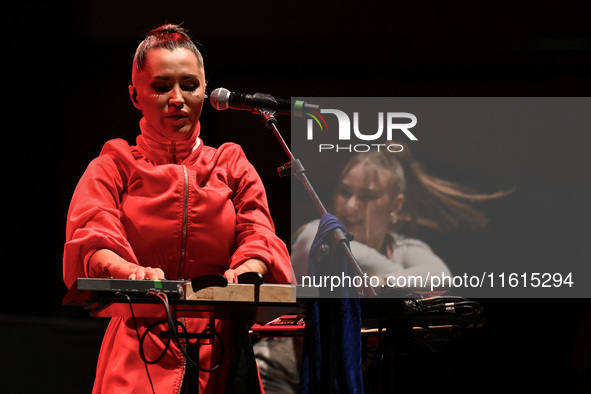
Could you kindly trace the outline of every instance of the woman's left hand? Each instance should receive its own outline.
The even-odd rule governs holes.
[[[238,283],[238,276],[244,273],[249,272],[256,272],[261,274],[264,276],[268,272],[268,268],[266,264],[262,261],[257,259],[249,259],[241,265],[234,269],[228,269],[224,274],[229,284],[230,283]]]

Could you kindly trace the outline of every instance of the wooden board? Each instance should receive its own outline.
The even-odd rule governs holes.
[[[260,285],[244,284],[230,284],[226,287],[208,287],[194,292],[190,282],[187,282],[184,289],[185,300],[192,301],[209,301],[252,302],[275,303],[297,303],[295,286],[289,285],[267,284]]]

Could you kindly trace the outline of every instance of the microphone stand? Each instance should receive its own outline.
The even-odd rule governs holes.
[[[271,129],[290,161],[277,169],[281,177],[288,175],[291,170],[295,177],[301,182],[321,216],[327,213],[327,211],[320,199],[314,190],[305,173],[305,170],[300,160],[296,159],[287,145],[277,127],[277,121],[275,117],[275,112],[265,108],[257,108],[256,110],[262,115],[264,124],[267,128]],[[363,278],[364,274],[359,265],[345,241],[349,240],[346,234],[340,228],[333,230],[333,243],[338,244],[341,248],[347,259],[357,274]],[[372,298],[376,296],[375,290],[370,286],[367,286],[363,289],[358,289],[358,294],[361,296],[365,295],[364,290],[366,291],[368,296]]]

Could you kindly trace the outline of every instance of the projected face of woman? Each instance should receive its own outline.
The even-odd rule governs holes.
[[[146,54],[145,67],[141,70],[135,70],[132,76],[133,85],[129,87],[134,106],[140,110],[148,123],[164,136],[172,140],[183,138],[193,130],[200,116],[204,99],[206,85],[204,71],[193,52],[184,48],[179,48],[172,51],[164,48],[153,48]]]
[[[382,249],[389,226],[392,221],[392,212],[398,213],[402,207],[404,199],[403,194],[392,196],[393,184],[393,174],[386,169],[377,167],[365,160],[352,167],[342,178],[337,188],[335,199],[335,214],[345,226],[348,232],[353,232],[355,240],[366,244],[378,250]]]

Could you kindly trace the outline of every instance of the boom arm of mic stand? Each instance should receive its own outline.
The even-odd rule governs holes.
[[[272,130],[276,138],[279,142],[290,161],[278,169],[281,176],[287,175],[289,171],[293,169],[292,173],[303,185],[313,202],[321,216],[328,213],[305,174],[305,169],[299,160],[295,158],[280,133],[277,127],[277,121],[273,112],[263,108],[258,108],[263,118],[264,123],[266,127]],[[363,278],[364,274],[348,246],[345,242],[340,242],[348,239],[341,229],[336,229],[334,232],[335,239],[342,249],[347,259],[357,274]],[[376,296],[376,292],[370,285],[363,290],[367,291],[368,296],[372,298]],[[359,291],[360,296],[365,294],[361,291]]]

